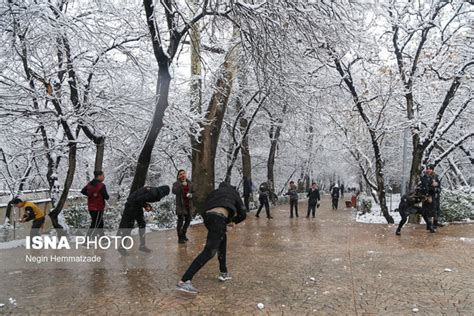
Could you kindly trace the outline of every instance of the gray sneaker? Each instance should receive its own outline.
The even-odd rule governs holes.
[[[180,291],[187,292],[185,293],[197,294],[199,291],[192,285],[191,280],[189,280],[185,282],[179,281],[177,285],[176,284],[176,289]]]
[[[232,278],[231,274],[227,272],[220,272],[219,276],[218,277],[219,280],[223,282],[228,281],[226,280],[231,280]]]

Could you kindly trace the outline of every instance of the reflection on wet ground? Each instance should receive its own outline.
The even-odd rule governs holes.
[[[218,282],[217,260],[213,259],[194,277],[193,284],[202,291],[196,297],[173,290],[177,281],[193,259],[201,251],[207,232],[202,225],[193,226],[189,232],[190,241],[185,245],[178,245],[174,230],[155,232],[147,235],[148,246],[154,250],[152,254],[142,254],[136,249],[131,250],[129,257],[121,257],[115,250],[60,250],[36,251],[19,248],[0,251],[1,273],[0,300],[5,306],[0,308],[0,313],[67,314],[75,313],[100,314],[211,314],[249,314],[258,312],[257,303],[263,303],[263,312],[271,314],[297,314],[314,312],[321,314],[411,314],[415,309],[420,314],[474,315],[474,225],[452,225],[442,228],[435,234],[428,233],[422,225],[406,224],[400,237],[394,234],[395,226],[354,223],[350,210],[330,210],[329,200],[325,198],[314,220],[303,217],[289,219],[289,205],[284,205],[272,210],[273,220],[255,217],[253,210],[246,221],[228,233],[228,265],[234,279],[225,283]],[[99,256],[102,262],[92,263],[25,263],[25,255],[48,256],[52,255]],[[305,202],[300,202],[300,213],[306,209]],[[9,298],[16,299],[16,306],[9,303]]]

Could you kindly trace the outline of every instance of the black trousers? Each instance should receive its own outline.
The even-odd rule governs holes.
[[[332,198],[332,207],[333,209],[337,209],[338,207],[338,198]]]
[[[143,209],[141,205],[137,205],[126,203],[124,212],[123,212],[121,221],[119,225],[119,230],[117,235],[122,236],[130,236],[136,220],[139,228],[140,245],[143,246],[145,245],[146,223],[144,217]]]
[[[428,214],[422,208],[418,207],[412,207],[405,210],[399,210],[400,216],[401,216],[401,220],[398,226],[397,231],[401,231],[401,229],[407,221],[410,214],[421,214],[421,215],[425,221],[428,229],[430,229],[432,226],[431,218],[427,216]]]
[[[316,217],[315,216],[316,211],[317,203],[312,204],[308,203],[307,217],[311,216],[310,215],[310,213],[312,213],[312,217]]]
[[[103,230],[100,230],[104,228],[103,215],[104,211],[89,211],[91,218],[91,222],[90,227],[87,232],[85,236],[94,236],[98,234],[103,236]]]
[[[40,230],[45,221],[45,219],[43,216],[42,218],[33,220],[31,229],[30,234],[31,237],[35,236],[39,236],[40,234]]]
[[[297,218],[298,216],[298,200],[291,200],[290,198],[290,217],[293,217],[293,209],[295,210],[295,214]]]
[[[268,199],[259,199],[260,204],[256,215],[259,216],[260,213],[263,207],[265,206],[265,207],[267,218],[271,217],[270,214],[270,208]]]
[[[434,224],[437,225],[438,225],[438,219],[440,215],[440,197],[439,193],[437,193],[432,196],[432,206],[433,212],[432,210]]]
[[[206,213],[204,216],[204,224],[208,231],[206,243],[203,250],[193,261],[183,276],[181,280],[185,282],[192,279],[197,272],[211,259],[217,254],[218,256],[219,266],[220,272],[227,272],[226,259],[226,249],[227,243],[226,230],[227,220],[225,216],[212,213]]]
[[[177,223],[177,230],[178,238],[182,239],[182,238],[186,237],[186,233],[191,221],[191,215],[186,215],[182,214],[184,215],[176,215],[178,216]]]

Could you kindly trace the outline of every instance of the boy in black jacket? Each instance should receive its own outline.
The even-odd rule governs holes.
[[[225,281],[231,279],[231,277],[227,270],[226,261],[226,250],[227,242],[226,231],[227,225],[233,226],[246,219],[246,211],[241,198],[236,189],[232,187],[227,183],[224,182],[219,185],[219,188],[211,192],[206,199],[204,206],[204,212],[203,216],[205,225],[208,230],[207,240],[204,249],[193,261],[177,285],[177,290],[197,294],[198,290],[192,285],[191,281],[194,275],[217,253],[218,257],[220,273],[218,277],[219,281]]]
[[[398,208],[399,213],[401,217],[401,220],[398,226],[396,231],[396,235],[401,235],[401,230],[403,226],[407,221],[409,215],[414,214],[421,214],[426,222],[428,219],[424,216],[426,215],[422,212],[422,208],[418,204],[424,201],[424,197],[421,192],[422,191],[418,188],[413,192],[411,192],[402,196]]]
[[[148,203],[160,201],[164,197],[169,194],[170,190],[168,186],[153,187],[145,186],[131,193],[127,200],[120,224],[119,225],[119,230],[117,235],[122,236],[129,236],[134,226],[135,221],[137,221],[139,229],[140,245],[139,250],[145,252],[151,252],[151,250],[145,246],[145,242],[146,224],[143,210],[151,212],[152,208]],[[127,249],[122,248],[118,248],[118,251],[124,256],[128,255]]]
[[[319,207],[320,196],[320,193],[316,183],[312,182],[312,187],[308,190],[307,194],[308,200],[308,207],[306,219],[310,217],[310,213],[312,212],[312,217],[315,218],[316,208]]]

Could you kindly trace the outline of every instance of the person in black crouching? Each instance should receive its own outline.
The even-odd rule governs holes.
[[[402,196],[398,207],[398,211],[401,217],[401,220],[396,231],[396,235],[401,235],[401,229],[408,219],[409,215],[415,214],[419,214],[423,216],[425,222],[429,223],[429,218],[426,217],[426,213],[422,210],[424,209],[418,204],[423,203],[426,198],[422,193],[421,188],[417,188],[416,190]],[[433,233],[434,231],[429,230]]]
[[[133,229],[135,221],[138,222],[140,242],[139,250],[145,252],[152,252],[148,247],[147,249],[145,242],[146,224],[143,211],[152,211],[153,209],[149,203],[160,201],[161,199],[169,194],[170,190],[169,186],[154,187],[146,186],[139,189],[130,194],[125,204],[125,208],[122,217],[117,235],[122,236],[130,236],[132,228]],[[119,247],[118,250],[123,256],[129,255],[126,249]]]
[[[226,266],[226,256],[227,236],[226,238],[227,225],[232,226],[241,222],[246,219],[246,210],[242,200],[238,192],[235,188],[224,182],[219,185],[219,188],[211,192],[208,196],[204,204],[204,211],[203,216],[205,225],[208,230],[207,240],[203,250],[194,260],[177,284],[176,289],[188,293],[197,294],[198,290],[192,285],[191,281],[194,275],[211,259],[217,254],[218,256],[220,274],[217,278],[221,281],[225,281],[231,279]]]

